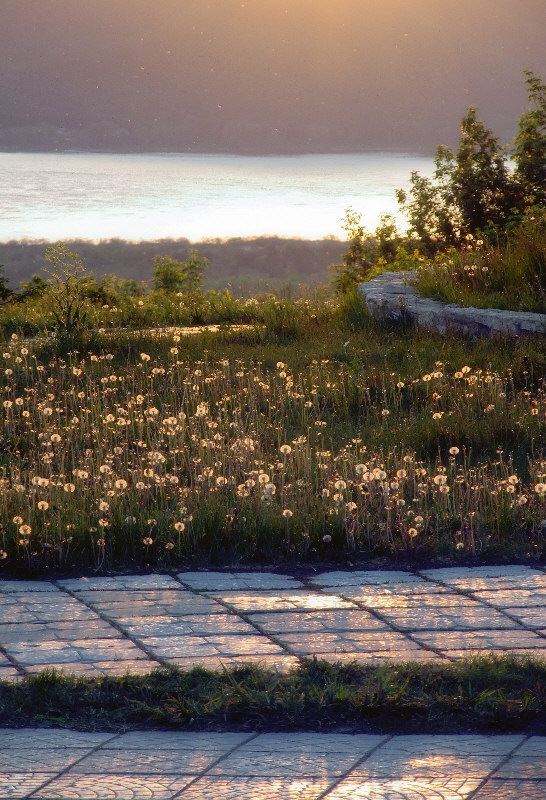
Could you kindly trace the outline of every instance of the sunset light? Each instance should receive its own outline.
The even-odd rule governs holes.
[[[0,800],[545,800],[546,792],[546,25],[543,0],[0,0]]]

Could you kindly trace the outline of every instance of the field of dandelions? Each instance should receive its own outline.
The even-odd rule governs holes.
[[[431,558],[543,557],[546,537],[546,346],[544,342],[467,342],[415,331],[381,328],[364,317],[352,326],[333,303],[318,325],[312,306],[296,300],[302,325],[287,340],[262,328],[185,337],[173,330],[162,336],[95,333],[81,350],[60,355],[51,345],[13,337],[2,345],[0,481],[1,488],[0,561],[2,568],[118,568],[140,566],[172,567],[187,563],[229,564],[298,562],[375,557],[402,559]]]

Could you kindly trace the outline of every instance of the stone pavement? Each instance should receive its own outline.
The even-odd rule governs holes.
[[[0,581],[0,679],[13,679],[51,667],[69,673],[87,675],[145,673],[162,666],[176,665],[185,670],[197,665],[212,669],[252,662],[280,670],[289,670],[311,655],[332,661],[389,662],[454,660],[480,652],[503,651],[546,657],[546,567],[505,566],[439,569],[416,572],[376,571],[326,572],[303,579],[267,572],[184,572],[176,576],[158,575],[83,578],[46,582]]]
[[[435,735],[389,736],[300,733],[264,734],[241,733],[135,732],[120,734],[85,733],[62,730],[0,730],[0,799],[5,800],[249,800],[443,800],[544,800],[546,796],[546,738],[517,735],[502,736]]]

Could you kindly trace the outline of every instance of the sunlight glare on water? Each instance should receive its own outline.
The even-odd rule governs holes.
[[[119,238],[133,241],[184,237],[194,241],[210,238],[248,237],[266,235],[315,239],[330,235],[345,237],[341,224],[346,208],[351,207],[362,214],[362,221],[368,230],[373,230],[384,212],[395,214],[402,228],[406,225],[398,210],[395,189],[407,187],[411,169],[430,175],[433,167],[432,159],[416,155],[386,153],[252,157],[228,155],[162,154],[18,153],[0,153],[0,241],[28,238],[53,241],[78,238],[92,240]]]

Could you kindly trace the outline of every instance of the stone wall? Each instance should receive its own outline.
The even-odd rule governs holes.
[[[472,337],[497,335],[514,337],[524,335],[546,335],[546,315],[542,314],[494,309],[467,308],[452,304],[445,304],[433,299],[421,297],[414,288],[405,283],[415,275],[414,270],[406,272],[386,272],[358,286],[359,290],[364,297],[370,314],[377,319],[406,320],[426,329],[444,334],[451,331]]]

